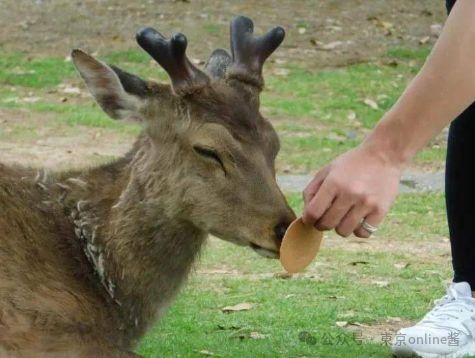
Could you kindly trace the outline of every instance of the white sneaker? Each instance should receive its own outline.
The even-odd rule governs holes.
[[[447,295],[436,301],[435,307],[418,323],[411,327],[401,329],[396,335],[393,342],[392,349],[393,354],[397,357],[412,357],[416,356],[426,358],[457,358],[462,357],[475,356],[475,300],[472,296],[471,286],[466,282],[452,283],[447,290]]]

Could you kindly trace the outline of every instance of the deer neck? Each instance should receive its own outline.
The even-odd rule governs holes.
[[[95,276],[107,297],[120,313],[122,325],[140,335],[167,305],[186,278],[207,234],[182,218],[179,205],[174,204],[179,196],[173,184],[176,180],[169,180],[169,168],[160,168],[164,173],[158,173],[150,159],[154,154],[150,143],[140,143],[125,157],[110,165],[98,168],[78,177],[73,174],[63,176],[61,184],[70,190],[64,202],[75,227],[76,236],[95,272]],[[175,163],[172,159],[168,163]],[[75,189],[69,188],[74,185]]]

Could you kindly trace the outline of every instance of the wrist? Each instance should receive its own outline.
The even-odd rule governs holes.
[[[383,119],[375,128],[372,132],[363,142],[361,146],[366,150],[376,156],[387,165],[397,168],[401,170],[405,167],[412,158],[414,154],[409,145],[408,137],[404,135],[404,132],[397,122]]]

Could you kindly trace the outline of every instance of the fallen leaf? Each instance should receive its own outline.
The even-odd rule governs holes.
[[[378,104],[374,100],[367,98],[365,99],[364,99],[363,103],[370,107],[371,108],[375,110],[378,110],[379,108]]]
[[[333,132],[332,132],[327,135],[327,139],[328,139],[339,142],[344,142],[346,139],[346,137]]]
[[[200,354],[206,356],[214,356],[216,355],[212,352],[207,350],[201,350],[197,352]]]
[[[237,338],[241,340],[248,339],[264,339],[270,336],[268,334],[264,334],[256,331],[253,331],[248,328],[243,328],[239,330],[234,332],[232,332],[229,336],[229,338],[233,338],[235,339]]]
[[[393,30],[395,26],[394,25],[393,23],[386,21],[382,20],[375,16],[371,16],[367,18],[367,20],[372,21],[376,27],[378,27],[384,30],[385,35],[388,36],[392,35]]]
[[[351,322],[348,324],[352,326],[363,327],[368,327],[368,326],[359,322],[355,321],[356,322]]]
[[[397,263],[393,265],[395,266],[394,267],[401,270],[407,268],[409,265],[409,263]]]
[[[376,26],[377,26],[386,30],[390,29],[394,27],[394,24],[390,22],[385,21],[378,19],[376,19],[375,22]]]
[[[222,312],[226,313],[243,311],[247,311],[253,308],[254,306],[250,303],[240,303],[233,306],[227,306],[223,308],[222,307]]]
[[[336,327],[337,326],[342,328],[347,326],[348,324],[348,322],[346,321],[336,321],[335,325],[336,323]]]
[[[278,58],[273,61],[278,65],[282,65],[288,62],[287,61],[286,59],[282,59]]]
[[[370,263],[366,261],[354,261],[349,263],[354,266],[361,265],[366,265]]]
[[[249,338],[254,339],[264,339],[268,337],[269,335],[264,334],[257,332],[250,332],[249,337]]]
[[[285,272],[278,272],[273,275],[273,277],[283,279],[288,279],[292,278],[293,275],[291,273]]]
[[[202,60],[197,58],[193,58],[192,57],[191,62],[196,65],[201,65],[205,64],[205,61]]]
[[[277,68],[272,72],[276,75],[281,76],[288,76],[289,74],[289,70],[284,68]]]
[[[429,42],[430,40],[430,36],[426,36],[419,39],[419,44],[423,45]]]
[[[325,29],[333,32],[338,32],[342,30],[342,27],[333,25],[329,25],[325,27]]]
[[[368,244],[369,242],[365,240],[358,239],[354,239],[353,242],[353,243],[360,244]]]
[[[41,100],[41,98],[39,97],[22,97],[24,98],[20,98],[19,101],[25,103],[35,103]]]
[[[371,282],[373,283],[373,284],[381,288],[386,288],[391,284],[387,281],[380,281],[376,280]]]
[[[351,121],[357,120],[356,119],[357,117],[356,112],[352,111],[350,111],[347,116],[347,119]]]
[[[337,41],[331,42],[326,44],[318,41],[315,41],[315,45],[318,49],[322,50],[329,51],[336,49],[338,47],[339,47],[344,44],[342,41]]]
[[[62,92],[68,94],[79,94],[81,93],[81,89],[77,87],[73,86],[66,85],[62,88]]]

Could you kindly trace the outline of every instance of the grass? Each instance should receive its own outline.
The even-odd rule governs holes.
[[[221,29],[219,25],[212,23],[208,23],[204,25],[204,29],[207,33],[211,34],[215,34],[219,32]]]
[[[28,108],[33,111],[40,112],[57,113],[60,120],[69,126],[78,126],[76,125],[115,129],[121,132],[133,134],[137,134],[139,130],[137,126],[124,122],[111,120],[107,115],[105,115],[96,103],[91,102],[89,103],[81,104],[80,110],[77,109],[78,105],[59,105],[48,103],[39,103],[31,104]]]
[[[71,77],[74,71],[71,65],[66,63],[63,59],[53,58],[29,59],[19,54],[7,55],[0,56],[0,83],[2,86],[15,86],[24,87],[32,89],[39,89],[50,88],[59,84],[66,78]]]
[[[375,343],[362,342],[355,333],[335,325],[339,321],[368,325],[386,321],[390,317],[414,320],[422,316],[435,298],[441,295],[443,283],[450,276],[450,263],[438,257],[424,262],[404,246],[415,226],[424,230],[419,235],[411,238],[412,244],[423,246],[428,245],[440,235],[446,235],[443,199],[440,194],[405,194],[400,197],[377,240],[394,242],[400,246],[399,250],[386,249],[367,251],[350,249],[333,235],[328,238],[317,259],[311,266],[307,275],[290,279],[283,279],[272,275],[283,271],[277,261],[260,258],[249,250],[215,240],[206,249],[192,279],[164,318],[147,336],[137,351],[147,357],[201,357],[211,353],[221,357],[390,357],[389,348],[383,343],[388,334],[383,328],[375,334]],[[226,314],[220,308],[248,301],[254,306],[251,310]],[[301,198],[292,194],[288,200],[298,213],[302,207]],[[373,282],[387,279],[388,287],[379,287]],[[396,269],[395,265],[402,262],[409,264],[405,269]],[[411,208],[411,220],[400,220],[407,212]],[[251,332],[257,332],[260,339],[250,339]],[[434,214],[428,217],[428,211]]]
[[[263,112],[272,120],[281,137],[282,150],[277,162],[277,170],[281,172],[304,173],[313,172],[338,155],[359,143],[384,113],[392,105],[421,65],[428,52],[425,48],[415,50],[395,48],[388,51],[389,65],[378,63],[356,64],[344,68],[313,71],[289,64],[282,68],[274,64],[269,64],[266,75],[268,88],[262,95]],[[58,88],[64,83],[82,86],[71,62],[56,58],[27,58],[20,54],[5,54],[0,57],[0,108],[20,108],[38,112],[50,112],[67,125],[77,125],[110,128],[126,134],[135,135],[137,131],[136,127],[108,119],[91,99],[83,99],[78,103],[61,103],[60,98],[64,96]],[[133,49],[114,52],[102,57],[107,61],[145,78],[168,81],[166,74],[142,51]],[[445,148],[434,146],[424,150],[416,157],[415,164],[424,167],[440,167],[445,157]],[[25,97],[38,97],[38,102],[28,103],[20,101]],[[206,24],[207,31],[212,32],[217,30],[216,24]],[[376,103],[378,108],[372,108],[363,102],[369,99]],[[285,69],[284,74],[277,72]]]
[[[339,69],[331,69],[317,72],[288,65],[288,75],[284,78],[277,76],[269,76],[267,86],[270,91],[264,92],[262,102],[271,117],[283,118],[284,126],[290,123],[296,126],[296,130],[284,130],[284,134],[281,136],[285,155],[281,157],[280,167],[286,167],[293,171],[308,172],[325,164],[328,160],[345,151],[363,139],[366,134],[394,103],[422,64],[428,53],[427,49],[416,50],[394,49],[387,54],[392,60],[389,65],[374,63],[358,64]],[[445,151],[428,147],[416,159],[416,163],[425,166],[442,162],[445,157]],[[315,147],[324,148],[324,155],[315,156]],[[377,108],[372,108],[364,102],[369,99],[377,103]],[[291,152],[297,145],[300,149],[298,156]],[[277,129],[282,130],[281,125],[277,124]],[[335,141],[336,133],[339,138]]]

